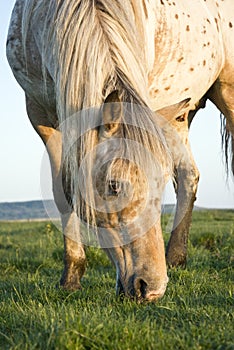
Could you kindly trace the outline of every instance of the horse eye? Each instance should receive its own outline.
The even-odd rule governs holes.
[[[121,191],[122,190],[122,186],[121,182],[119,182],[115,180],[110,180],[108,186],[108,194],[110,195],[114,195],[114,196],[118,195]]]

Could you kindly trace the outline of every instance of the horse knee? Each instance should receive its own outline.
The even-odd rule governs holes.
[[[198,167],[193,167],[193,169],[191,171],[190,178],[190,182],[193,188],[192,192],[195,194],[196,194],[199,181],[200,177],[200,174],[197,168]]]

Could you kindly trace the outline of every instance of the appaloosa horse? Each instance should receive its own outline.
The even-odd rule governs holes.
[[[85,269],[85,254],[83,246],[86,239],[80,228],[85,222],[117,268],[117,292],[139,299],[155,300],[164,294],[167,283],[166,261],[160,222],[160,206],[163,189],[168,178],[173,172],[177,201],[177,206],[173,230],[167,249],[167,263],[173,266],[185,264],[189,228],[199,175],[189,148],[188,127],[197,110],[209,99],[216,105],[226,118],[226,134],[234,149],[234,0],[124,0],[17,0],[12,14],[7,43],[7,56],[14,75],[26,94],[27,113],[33,126],[47,147],[52,169],[54,198],[61,215],[64,236],[65,256],[65,266],[61,282],[62,287],[73,290],[80,288],[80,281]]]

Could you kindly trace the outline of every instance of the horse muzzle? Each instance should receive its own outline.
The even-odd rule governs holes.
[[[122,283],[118,278],[116,290],[117,295],[121,296],[125,296],[131,299],[136,300],[139,302],[147,301],[151,302],[152,301],[156,301],[161,298],[162,298],[166,290],[166,288],[168,281],[168,277],[166,276],[165,280],[159,285],[159,283],[154,283],[151,281],[147,281],[147,279],[145,278],[141,278],[136,276],[132,276],[129,280],[128,283]]]

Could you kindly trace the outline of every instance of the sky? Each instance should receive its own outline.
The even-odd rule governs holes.
[[[43,174],[42,162],[45,152],[44,147],[40,139],[33,129],[27,117],[25,107],[24,94],[22,90],[15,80],[7,63],[5,55],[5,42],[11,13],[15,0],[0,0],[0,99],[0,125],[0,202],[26,201],[42,199],[41,188],[41,171]],[[190,133],[190,140],[195,160],[200,172],[200,177],[196,205],[209,208],[234,208],[234,183],[231,177],[227,181],[221,147],[220,124],[219,112],[214,105],[208,103],[206,108],[198,113],[192,125]],[[174,192],[170,183],[164,195],[164,202],[171,203],[175,201]],[[50,183],[49,175],[47,171],[43,178],[48,175],[48,182]],[[47,196],[52,196],[50,191]]]

